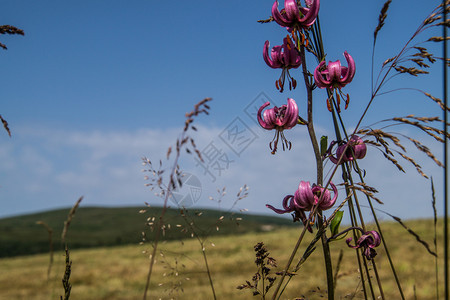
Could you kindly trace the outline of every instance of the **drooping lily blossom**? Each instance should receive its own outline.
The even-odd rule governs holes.
[[[352,135],[348,143],[345,143],[339,146],[336,151],[336,158],[331,153],[333,147],[336,143],[334,140],[329,146],[330,159],[333,163],[337,164],[341,155],[342,157],[341,163],[354,161],[356,159],[361,159],[365,157],[367,151],[367,147],[362,139],[356,135]]]
[[[275,83],[276,87],[281,93],[284,89],[284,84],[286,76],[287,75],[289,83],[289,89],[296,88],[296,81],[289,73],[289,69],[294,68],[298,68],[301,64],[301,58],[298,51],[295,47],[290,37],[288,35],[283,41],[283,45],[278,45],[273,47],[269,55],[269,41],[265,42],[263,50],[263,56],[264,60],[269,67],[274,68],[281,68],[282,72],[280,77]]]
[[[368,260],[372,260],[377,254],[375,249],[374,248],[380,245],[381,241],[381,239],[377,231],[367,231],[358,239],[355,245],[351,245],[352,238],[351,237],[346,239],[346,242],[348,246],[355,249],[358,248],[363,248],[363,253],[366,257]]]
[[[348,93],[345,97],[342,93],[341,89],[347,84],[351,82],[354,77],[356,70],[355,62],[351,56],[345,50],[344,55],[347,61],[348,67],[341,66],[341,61],[329,62],[327,66],[325,61],[320,62],[316,68],[314,74],[315,84],[320,88],[329,88],[332,90],[336,90],[336,99],[338,103],[338,109],[339,111],[340,95],[344,97],[346,103],[345,108],[349,107],[348,106],[349,98]],[[331,112],[331,105],[329,101],[331,99],[327,99],[328,108]]]
[[[333,190],[334,194],[333,198],[331,198],[331,192],[318,185],[311,186],[309,182],[301,181],[297,190],[295,193],[294,198],[295,204],[303,210],[310,211],[314,206],[318,205],[319,209],[326,210],[330,208],[335,204],[338,194],[336,186],[332,183],[329,184]],[[321,196],[323,198],[320,200]]]
[[[347,84],[352,81],[356,70],[355,63],[352,57],[345,50],[344,55],[348,63],[348,67],[342,66],[339,60],[333,62],[329,62],[328,66],[326,66],[326,62],[322,61],[316,68],[314,72],[314,76],[316,84],[319,88],[342,88]]]
[[[309,182],[301,181],[297,190],[293,195],[288,195],[284,198],[282,203],[283,209],[278,209],[268,204],[265,206],[280,214],[288,213],[292,212],[293,214],[294,221],[301,221],[311,233],[314,217],[310,217],[312,221],[308,222],[305,211],[311,211],[317,204],[319,209],[324,210],[331,208],[335,204],[337,197],[337,188],[332,182],[330,184],[334,192],[334,196],[332,199],[330,192],[321,187],[316,185],[310,186]],[[320,199],[322,192],[324,194],[321,200]]]
[[[307,28],[314,24],[319,12],[320,4],[320,0],[305,0],[306,7],[299,7],[296,0],[285,0],[284,8],[280,12],[278,9],[278,1],[275,1],[272,7],[272,16],[276,23],[282,26],[287,28],[289,32],[291,32],[296,29],[298,30]]]
[[[281,137],[283,147],[283,151],[285,148],[291,149],[291,142],[287,141],[284,135],[283,130],[293,128],[298,122],[299,117],[298,114],[299,111],[296,102],[292,98],[288,98],[287,105],[283,105],[280,107],[276,107],[268,109],[263,112],[264,108],[270,105],[270,102],[266,102],[259,108],[257,116],[259,124],[266,130],[270,130],[275,129],[276,131],[274,138],[269,145],[273,155],[276,152],[279,139]]]

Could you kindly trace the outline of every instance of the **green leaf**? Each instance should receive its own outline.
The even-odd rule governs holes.
[[[333,236],[339,233],[339,227],[342,220],[342,219],[344,212],[342,211],[337,211],[335,216],[332,221],[330,225],[330,227],[332,235]]]
[[[322,156],[324,156],[327,150],[328,144],[328,137],[326,136],[322,136],[320,140],[320,151]]]

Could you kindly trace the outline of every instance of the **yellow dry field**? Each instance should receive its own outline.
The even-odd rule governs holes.
[[[70,257],[73,262],[70,280],[72,287],[70,299],[142,299],[149,265],[148,253],[143,252],[150,249],[150,245],[132,245],[128,246],[70,251]],[[212,238],[206,245],[206,251],[210,266],[217,299],[256,299],[249,290],[238,290],[236,287],[252,277],[256,270],[253,246],[262,241],[279,264],[278,271],[284,266],[299,235],[300,229],[287,230]],[[213,299],[199,243],[194,238],[183,242],[177,241],[159,244],[165,255],[159,255],[152,276],[148,299]],[[55,253],[49,281],[47,278],[49,254],[0,259],[0,299],[58,299],[63,294],[62,279],[65,266],[65,257],[61,250]],[[435,258],[409,234],[396,223],[383,223],[385,237],[403,289],[406,299],[436,299],[435,270]],[[326,285],[322,249],[319,242],[315,251],[292,279],[281,299],[322,299],[326,294]],[[331,243],[333,264],[335,268],[341,248],[343,251],[343,259],[339,271],[336,289],[336,299],[363,299],[355,251],[347,247],[344,239]],[[385,299],[400,299],[392,273],[387,260],[385,251],[380,247],[375,261],[383,288]],[[408,226],[417,232],[433,249],[433,222],[429,220],[405,222]],[[369,264],[376,299],[380,294],[373,272],[373,265]],[[443,300],[442,258],[439,258],[440,293]],[[308,233],[299,253],[303,253],[306,246],[314,236]],[[442,240],[442,235],[437,239]],[[442,248],[442,243],[437,247]]]

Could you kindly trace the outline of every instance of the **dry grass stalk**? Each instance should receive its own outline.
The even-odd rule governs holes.
[[[437,216],[436,201],[434,185],[433,178],[431,177],[431,199],[433,211],[433,223],[434,233],[433,238],[434,252],[437,253]],[[439,269],[438,258],[436,255],[435,260],[435,279],[436,285],[435,283],[436,289],[436,298],[439,300],[439,283],[438,285],[439,279]]]
[[[378,18],[378,24],[374,32],[374,43],[375,41],[378,33],[384,25],[385,20],[387,16],[387,13],[390,3],[393,1],[389,0],[385,2],[380,12],[380,14]]]
[[[413,142],[417,149],[424,153],[434,161],[438,166],[443,167],[445,166],[434,156],[434,155],[429,149],[429,148],[419,142],[419,141],[408,137],[408,139],[412,142]]]
[[[381,200],[374,196],[374,193],[378,193],[378,192],[375,188],[371,187],[364,183],[360,182],[358,183],[353,184],[355,185],[348,185],[348,188],[360,191],[366,195],[367,196],[376,201],[380,204],[384,204]]]
[[[411,118],[413,116],[408,116],[405,118],[396,117],[391,120],[399,122],[406,124],[414,126],[420,129],[438,141],[443,143],[444,139],[439,136],[438,135],[444,135],[444,131],[440,129],[434,127],[428,126],[426,126],[417,121],[412,121],[406,118]],[[447,138],[449,138],[450,134],[447,134]],[[417,117],[416,120],[420,120]],[[428,119],[428,121],[430,120],[432,119]],[[437,133],[437,135],[435,134],[433,133]],[[434,117],[433,120],[435,120]],[[426,120],[425,123],[427,122]]]
[[[71,271],[72,261],[70,260],[69,251],[66,244],[65,253],[66,258],[65,263],[65,272],[62,281],[64,289],[64,299],[61,295],[60,298],[62,300],[69,300],[71,290],[72,286],[70,282],[69,281],[71,273]]]
[[[426,41],[441,42],[445,40],[449,40],[450,38],[450,37],[446,37],[444,40],[444,37],[432,37],[430,38]]]
[[[413,59],[409,59],[418,65],[420,67],[425,68],[429,68],[430,66],[425,63],[424,63],[422,58],[411,58]]]
[[[385,157],[395,165],[400,171],[405,172],[402,167],[394,157],[394,153],[389,148],[389,144],[384,138],[391,140],[396,146],[400,148],[403,152],[395,150],[392,150],[398,154],[404,159],[412,164],[420,175],[426,178],[429,178],[422,170],[421,166],[412,158],[405,154],[407,149],[400,143],[400,139],[392,134],[383,131],[379,129],[372,130],[366,129],[362,129],[357,132],[368,136],[372,136],[376,138],[376,141],[365,140],[366,144],[371,144],[380,149]],[[409,115],[402,118],[394,118],[384,121],[393,121],[413,126],[420,129],[440,142],[444,142],[444,138],[439,137],[445,134],[443,130],[430,126],[423,125],[424,123],[437,122],[442,122],[442,120],[437,117],[416,117],[413,115]],[[430,150],[427,146],[423,145],[420,141],[404,135],[404,137],[411,141],[418,150],[424,153],[435,162],[438,166],[443,167],[443,165]],[[448,133],[446,137],[450,137]],[[410,119],[416,120],[414,122]]]
[[[383,152],[384,157],[394,164],[399,170],[400,171],[404,173],[406,173],[402,166],[399,164],[397,160],[390,156],[384,153]]]
[[[155,260],[155,256],[161,235],[165,235],[166,226],[164,217],[168,207],[167,203],[169,198],[172,194],[172,190],[176,189],[176,181],[181,187],[183,174],[181,171],[178,163],[181,153],[181,148],[185,147],[187,153],[191,153],[186,144],[189,142],[200,160],[203,161],[200,152],[196,147],[195,143],[192,138],[186,136],[189,129],[197,130],[192,124],[196,116],[203,113],[208,115],[210,107],[207,103],[213,99],[211,98],[205,98],[196,104],[193,111],[185,114],[186,118],[184,128],[181,134],[181,137],[176,140],[175,157],[169,176],[169,182],[167,186],[163,186],[163,180],[162,175],[164,171],[162,169],[162,162],[160,159],[160,164],[158,172],[154,169],[149,159],[143,157],[143,164],[149,166],[149,170],[142,170],[145,172],[150,172],[158,178],[152,178],[152,182],[145,185],[151,187],[151,191],[156,186],[160,189],[160,193],[155,195],[165,198],[162,210],[155,228],[156,230],[152,253],[150,256],[150,261],[143,298],[145,300],[148,292],[152,273]],[[172,151],[172,150],[170,146],[167,152],[166,156],[168,160]],[[147,175],[145,178],[150,179]]]
[[[449,107],[445,107],[445,105],[441,99],[435,97],[430,94],[425,92],[424,94],[435,102],[440,106],[442,110],[445,110],[450,111],[450,108]]]
[[[430,248],[430,247],[427,242],[420,238],[420,236],[415,232],[404,224],[400,218],[387,213],[390,217],[391,217],[396,221],[405,229],[412,235],[416,238],[416,240],[424,246],[430,254],[436,257],[437,257],[437,254],[433,251]]]
[[[337,281],[337,279],[341,276],[339,275],[340,267],[342,262],[343,256],[344,253],[342,249],[340,249],[338,260],[336,264],[336,268],[335,270],[333,284],[334,282],[334,289],[336,289]]]
[[[433,56],[433,54],[427,52],[427,49],[423,47],[415,46],[417,47],[412,47],[415,49],[419,51],[412,56],[416,57],[420,57],[425,58],[431,63],[437,62],[436,61],[436,60]]]
[[[53,264],[53,260],[54,252],[52,236],[53,232],[52,228],[49,225],[42,221],[37,221],[36,224],[43,226],[47,231],[48,232],[49,242],[49,247],[50,259],[47,274],[47,281],[49,281],[51,272],[51,269]]]
[[[421,166],[417,163],[410,157],[400,152],[398,152],[398,154],[415,166],[416,169],[419,174],[424,177],[428,179],[428,176],[422,171]]]
[[[418,76],[418,74],[429,74],[429,72],[422,70],[417,69],[414,67],[406,68],[408,67],[401,66],[397,66],[393,68],[400,73],[407,73],[414,76]]]
[[[20,35],[24,35],[24,31],[16,27],[9,25],[3,25],[1,26],[0,27],[0,34],[8,34],[12,35],[16,34]]]
[[[350,191],[347,195],[347,196],[341,203],[337,208],[335,208],[333,212],[324,223],[324,227],[328,227],[331,223],[332,221],[335,217],[337,213],[354,194],[353,191]],[[346,183],[341,184],[344,185],[346,185]]]
[[[374,136],[379,143],[385,148],[385,152],[388,154],[393,155],[393,154],[389,149],[389,143],[383,138],[386,138],[392,141],[395,145],[401,149],[406,152],[406,150],[404,146],[400,143],[400,139],[397,137],[389,133],[383,131],[379,129],[375,129],[371,130],[362,130],[358,131],[368,136]]]
[[[7,132],[10,137],[11,137],[11,132],[8,125],[8,123],[0,114],[0,119],[3,125],[3,126]]]
[[[382,67],[386,66],[387,64],[391,62],[395,59],[396,59],[396,57],[392,57],[388,59],[383,62]]]
[[[265,19],[259,20],[256,22],[264,24],[265,23],[269,23],[275,20],[273,18],[271,15],[268,19]]]
[[[10,25],[1,25],[0,28],[0,34],[6,34],[15,35],[15,34],[24,36],[24,32],[23,30]],[[6,50],[8,48],[2,43],[0,43],[0,47]]]
[[[70,224],[80,203],[83,199],[83,196],[81,196],[77,201],[70,211],[68,215],[67,219],[64,223],[64,226],[61,238],[63,244],[65,243],[66,235]]]
[[[429,16],[429,17],[425,19],[423,23],[424,25],[428,25],[433,23],[438,20],[442,19],[443,18],[439,15],[436,14],[438,13],[434,13]]]

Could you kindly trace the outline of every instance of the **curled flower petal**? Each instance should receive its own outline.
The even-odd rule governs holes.
[[[263,112],[264,108],[270,105],[269,101],[265,103],[259,108],[257,116],[259,124],[265,129],[268,130],[276,129],[275,137],[273,141],[274,145],[273,154],[276,152],[278,140],[281,137],[283,145],[283,149],[286,145],[290,150],[290,142],[287,141],[283,134],[283,130],[293,128],[298,122],[298,107],[294,99],[288,97],[287,105],[283,105],[280,107],[276,107],[267,109]]]
[[[272,68],[278,68],[282,67],[281,62],[281,51],[282,47],[280,46],[274,46],[271,51],[271,55],[269,55],[269,50],[270,42],[266,41],[264,45],[263,52],[263,58],[267,65]]]
[[[322,76],[328,74],[328,70],[326,69],[323,71],[321,71],[324,67],[326,63],[327,62],[323,61],[319,63],[314,72],[314,77],[316,85],[320,88],[325,88],[331,84],[331,81],[326,79],[328,77],[326,76]]]
[[[262,105],[259,109],[257,115],[258,121],[261,127],[262,127],[265,129],[270,130],[274,128],[275,127],[272,121],[270,116],[269,117],[269,112],[266,116],[266,110],[264,113],[264,119],[261,115],[262,112],[264,108],[270,105],[270,102],[268,101]],[[267,122],[264,120],[268,120]],[[267,111],[269,111],[268,109]]]
[[[285,8],[280,12],[278,9],[278,1],[275,1],[272,7],[272,15],[275,21],[280,25],[284,27],[288,27],[296,21],[299,14],[299,12],[297,4],[295,0],[285,0]]]
[[[272,68],[285,68],[283,69],[298,68],[301,63],[301,58],[298,51],[295,47],[291,39],[287,37],[283,39],[283,44],[272,47],[270,55],[269,54],[270,41],[265,41],[263,49],[263,58],[267,65]]]
[[[333,62],[330,61],[327,67],[325,61],[320,62],[316,68],[314,72],[314,77],[316,85],[320,88],[329,88],[334,89],[335,87],[340,88],[351,82],[354,77],[356,70],[355,62],[351,56],[345,50],[344,55],[347,61],[348,67],[341,66],[340,60]]]
[[[330,185],[334,193],[333,199],[332,197],[331,199],[330,192],[331,191],[325,190],[325,194],[322,200],[319,205],[320,209],[325,210],[326,210],[332,207],[335,203],[337,199],[338,194],[336,186],[331,182],[330,181]],[[322,190],[323,192],[323,187]]]
[[[295,28],[299,29],[303,28],[307,28],[314,24],[318,14],[320,6],[320,0],[306,0],[305,2],[307,7],[299,7],[296,0],[285,0],[284,4],[285,8],[280,11],[278,9],[278,1],[275,1],[272,7],[272,16],[275,22],[291,31]]]
[[[298,117],[299,111],[298,107],[296,103],[293,98],[288,98],[287,102],[288,102],[284,118],[285,122],[284,125],[284,129],[290,129],[294,127],[298,122]]]
[[[304,210],[310,210],[314,204],[314,195],[313,193],[309,182],[301,181],[297,190],[294,195],[294,200],[297,206]]]
[[[314,205],[318,205],[321,210],[326,210],[332,207],[335,203],[338,195],[336,186],[332,183],[330,183],[331,188],[332,187],[334,194],[333,198],[331,198],[331,194],[329,190],[324,189],[324,188],[315,184],[312,188],[309,182],[301,181],[297,190],[294,195],[294,201],[297,206],[306,211],[311,210]],[[318,202],[322,196],[321,203]]]
[[[301,23],[303,28],[304,27],[308,27],[312,26],[315,22],[319,12],[320,5],[320,1],[318,0],[305,0],[305,2],[307,6],[307,8],[303,7],[300,7],[300,11],[304,16],[305,17],[299,19],[299,23]]]
[[[301,58],[299,52],[292,41],[290,37],[286,37],[283,41],[283,45],[275,46],[272,49],[269,55],[269,48],[270,44],[269,41],[266,41],[263,48],[263,58],[267,65],[272,68],[281,68],[282,72],[280,78],[276,82],[277,89],[281,92],[283,91],[284,83],[287,76],[289,82],[290,90],[292,87],[296,88],[296,82],[294,78],[289,74],[289,70],[293,68],[298,68],[301,64]]]
[[[346,73],[342,72],[342,81],[346,84],[352,81],[356,71],[356,68],[355,63],[352,57],[345,50],[344,55],[347,61],[348,67],[348,68],[342,67],[345,68],[345,72]]]
[[[355,135],[353,135],[350,140],[350,142],[353,148],[353,154],[356,159],[361,159],[365,157],[367,151],[367,147],[364,142],[361,138]]]
[[[288,200],[292,200],[293,196],[291,195],[287,195],[283,200],[282,204],[284,209],[285,210],[278,209],[272,206],[273,205],[266,204],[266,208],[267,207],[271,209],[275,212],[279,214],[282,214],[295,211],[294,210],[294,206],[292,204],[288,204]]]
[[[381,238],[378,233],[377,231],[367,231],[358,239],[355,245],[351,245],[352,238],[351,237],[346,239],[346,242],[348,246],[355,249],[359,248],[363,248],[363,253],[366,257],[369,260],[373,259],[377,254],[375,250],[373,249],[381,244]]]

